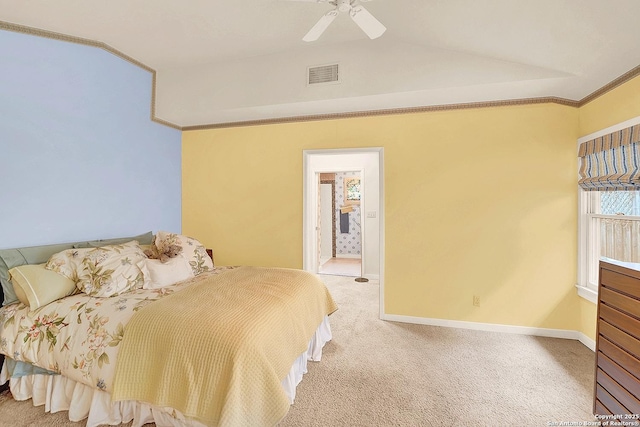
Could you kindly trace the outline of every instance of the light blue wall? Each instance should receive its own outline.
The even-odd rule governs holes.
[[[0,30],[0,248],[5,248],[141,234],[151,230],[181,231],[181,131],[150,121],[152,73],[100,48]]]

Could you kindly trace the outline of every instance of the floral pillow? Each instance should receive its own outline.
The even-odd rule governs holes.
[[[198,240],[182,235],[163,231],[159,231],[156,235],[154,243],[160,253],[164,252],[164,249],[169,245],[177,245],[183,248],[180,255],[188,261],[194,276],[213,270],[213,261],[208,255],[205,248]]]
[[[74,281],[74,283],[78,281],[78,272],[86,254],[95,248],[85,248],[75,249],[70,249],[59,252],[51,256],[45,265],[46,269],[51,270],[64,276]]]
[[[77,288],[89,295],[97,297],[109,297],[143,287],[145,280],[145,276],[137,263],[147,258],[136,240],[119,245],[111,245],[95,248],[72,249],[53,255],[47,263],[45,268],[55,271],[75,281]]]

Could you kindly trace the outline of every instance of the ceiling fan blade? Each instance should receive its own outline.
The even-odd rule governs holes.
[[[351,17],[356,24],[372,39],[378,38],[386,31],[386,27],[382,24],[361,5],[356,5],[351,9],[350,14]]]
[[[331,10],[321,17],[320,19],[303,38],[303,41],[308,42],[317,40],[338,15],[338,10]]]

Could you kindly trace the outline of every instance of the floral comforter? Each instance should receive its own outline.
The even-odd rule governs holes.
[[[92,297],[82,293],[63,298],[32,311],[25,304],[18,303],[0,308],[0,352],[15,360],[33,364],[37,366],[63,375],[71,379],[107,392],[111,392],[115,370],[115,362],[123,336],[125,326],[135,312],[152,302],[190,286],[195,281],[191,279],[165,288],[151,290],[139,289],[109,298]],[[202,274],[217,274],[232,267],[216,267],[212,272]]]

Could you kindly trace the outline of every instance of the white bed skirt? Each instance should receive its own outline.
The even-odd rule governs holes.
[[[180,412],[170,408],[162,408],[136,401],[128,401],[112,402],[110,394],[59,375],[31,375],[10,379],[10,389],[14,398],[20,401],[32,399],[34,406],[44,405],[47,412],[69,411],[69,420],[75,422],[87,419],[87,427],[93,427],[104,424],[115,425],[132,421],[134,427],[154,422],[159,426],[192,427],[205,427],[203,423],[185,418]],[[296,388],[307,371],[307,360],[320,361],[323,347],[332,337],[327,315],[309,342],[308,350],[300,355],[295,361],[288,375],[282,381],[283,388],[293,405],[296,393]],[[0,383],[5,383],[7,375],[4,365],[0,374]]]

